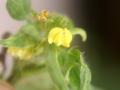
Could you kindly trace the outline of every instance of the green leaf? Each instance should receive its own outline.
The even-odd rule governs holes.
[[[80,74],[80,79],[81,81],[80,86],[80,90],[90,90],[91,76],[91,74],[89,68],[88,69],[87,65],[83,64],[85,65],[81,65]]]
[[[66,80],[71,89],[72,90],[90,90],[91,80],[91,73],[87,65],[84,61],[82,56],[79,50],[77,50],[71,49],[73,50],[65,51],[61,52],[59,58],[59,60],[61,67],[62,70]]]
[[[73,90],[80,90],[80,70],[78,66],[73,66],[75,67],[72,67],[69,73],[69,80],[70,82],[69,83],[72,89]]]
[[[82,37],[82,41],[86,41],[87,39],[87,35],[84,29],[80,28],[73,28],[71,31],[73,35],[80,35]]]
[[[40,38],[40,31],[35,29],[37,28],[33,25],[31,24],[27,24],[25,25],[20,29],[20,33],[23,33],[29,36],[35,40],[38,41]]]
[[[1,44],[5,47],[12,47],[10,46],[15,47],[13,46],[18,47],[32,47],[38,42],[39,38],[39,30],[38,32],[34,26],[30,24],[31,25],[28,24],[24,26],[20,29],[20,32],[19,32],[15,35],[9,37],[9,38],[2,40],[0,40],[0,44]]]
[[[69,50],[68,51],[66,50],[62,51],[59,55],[59,62],[62,70],[65,75],[66,73],[69,68],[77,63],[80,63],[79,59],[80,61],[80,54],[79,50],[74,50],[73,49]]]
[[[25,19],[28,14],[30,13],[31,9],[31,0],[7,0],[7,2],[6,6],[9,13],[11,17],[17,20],[21,20]]]
[[[80,54],[79,50],[73,49],[71,49],[67,51],[62,51],[59,56],[59,60],[61,67],[62,70],[65,77],[65,79],[70,87],[71,89],[69,90],[80,90]]]

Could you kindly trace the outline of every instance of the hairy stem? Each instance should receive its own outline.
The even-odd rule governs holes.
[[[68,90],[67,84],[65,83],[64,76],[63,76],[60,68],[59,63],[57,59],[57,50],[55,48],[51,47],[50,48],[50,49],[48,53],[47,60],[47,65],[51,76],[53,80],[53,81],[59,89],[60,90]]]

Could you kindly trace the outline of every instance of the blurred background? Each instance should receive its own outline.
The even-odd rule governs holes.
[[[85,29],[86,30],[88,35],[88,41],[84,43],[80,41],[82,40],[78,38],[74,39],[77,41],[75,43],[80,45],[81,50],[85,52],[85,58],[88,63],[92,73],[92,83],[97,86],[102,88],[105,90],[120,90],[120,34],[120,0],[32,0],[34,9],[38,11],[45,9],[47,9],[50,11],[54,11],[65,14],[71,18],[72,18],[76,25]],[[15,20],[14,20],[9,16],[5,6],[6,0],[0,0],[0,38],[3,34],[4,33],[8,31],[8,32],[15,33],[18,29],[24,22],[19,22]]]

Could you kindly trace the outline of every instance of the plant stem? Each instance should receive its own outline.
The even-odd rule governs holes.
[[[67,84],[65,83],[64,76],[62,74],[59,64],[57,57],[57,50],[56,49],[52,47],[51,49],[51,46],[49,52],[48,50],[47,63],[48,69],[52,79],[54,80],[52,81],[56,84],[59,89],[60,90],[68,90]]]

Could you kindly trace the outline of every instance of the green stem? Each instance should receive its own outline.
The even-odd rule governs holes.
[[[63,76],[60,68],[59,63],[57,59],[57,50],[56,49],[52,47],[53,48],[49,47],[51,48],[48,52],[47,60],[47,64],[49,71],[54,83],[58,86],[59,90],[68,90],[67,84],[65,83],[64,76]]]

